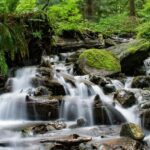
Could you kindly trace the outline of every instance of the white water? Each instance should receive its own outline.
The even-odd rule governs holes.
[[[146,75],[150,75],[150,57],[148,57],[144,62],[145,69],[146,71]]]
[[[35,76],[36,70],[34,67],[30,67],[32,68],[25,68],[19,69],[16,73],[16,77],[13,78],[12,87],[12,92],[4,94],[0,96],[0,120],[14,120],[19,119],[24,120],[22,119],[27,119],[26,105],[25,98],[27,94],[32,92],[33,88],[30,82],[32,77]]]

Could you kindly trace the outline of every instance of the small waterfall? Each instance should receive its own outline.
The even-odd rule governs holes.
[[[144,64],[146,72],[146,75],[150,75],[150,57],[148,57],[145,61],[144,59]]]
[[[26,106],[25,98],[28,93],[31,93],[33,88],[30,82],[32,77],[35,76],[36,71],[37,70],[33,67],[29,68],[25,68],[19,69],[16,73],[16,77],[12,78],[12,85],[10,85],[12,90],[12,92],[4,94],[0,96],[0,120],[10,120],[23,119],[27,119]]]

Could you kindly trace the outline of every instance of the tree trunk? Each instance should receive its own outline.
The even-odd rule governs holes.
[[[135,17],[136,16],[135,5],[135,0],[130,0],[129,3],[130,16]]]
[[[93,16],[93,0],[85,0],[85,15],[86,19],[91,20]]]

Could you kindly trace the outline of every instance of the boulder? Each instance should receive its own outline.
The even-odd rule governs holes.
[[[48,90],[52,92],[52,95],[65,95],[65,90],[63,86],[64,85],[61,85],[58,81],[54,80],[49,80],[49,78],[41,77],[43,78],[39,77],[35,77],[33,78],[32,79],[32,83],[34,87],[43,86],[47,88]]]
[[[145,88],[149,88],[150,86],[150,76],[136,76],[138,77],[134,77],[132,84],[132,88],[143,88],[141,89]]]
[[[128,75],[134,75],[141,74],[141,71],[139,70],[143,65],[143,61],[147,58],[150,51],[150,42],[144,39],[138,39],[134,40],[129,41],[131,42],[119,44],[115,46],[110,47],[109,50],[113,53],[118,57],[120,61],[121,67],[122,72]]]
[[[111,138],[96,141],[88,142],[87,144],[91,145],[92,147],[93,149],[93,147],[97,150],[148,150],[148,147],[142,142],[126,137],[109,137]]]
[[[98,96],[100,95],[96,95],[94,99],[93,108],[94,123],[100,125],[116,125],[120,124],[124,122],[126,122],[126,120],[123,115],[112,106],[103,102],[102,101],[100,97]]]
[[[135,140],[139,140],[139,141],[143,140],[145,135],[144,134],[144,133],[141,128],[141,127],[133,123],[125,123],[127,124],[123,124],[120,132],[120,136],[130,137],[131,138]]]
[[[49,99],[46,97],[32,97],[26,96],[26,105],[27,115],[29,120],[51,120],[58,119],[59,115],[59,101],[56,99]]]
[[[43,86],[40,86],[36,88],[34,92],[34,96],[39,96],[48,95],[52,95],[51,91],[47,90],[49,89]]]
[[[66,124],[63,122],[57,121],[53,121],[55,122],[41,123],[36,125],[32,125],[29,127],[23,128],[22,130],[22,134],[25,136],[31,134],[31,133],[36,134],[44,134],[48,132],[56,130],[60,130],[66,128]]]
[[[38,69],[37,67],[37,72],[38,72],[40,76],[45,76],[49,78],[50,79],[54,78],[53,77],[53,73],[51,68],[45,67],[39,67]]]
[[[126,90],[121,90],[117,91],[114,95],[114,99],[118,101],[121,105],[123,107],[127,108],[132,106],[137,103],[135,102],[137,101],[135,97],[134,93]]]
[[[78,61],[78,70],[84,74],[96,75],[101,76],[106,76],[117,73],[121,71],[120,63],[118,59],[110,52],[106,50],[102,49],[89,49],[80,54]]]

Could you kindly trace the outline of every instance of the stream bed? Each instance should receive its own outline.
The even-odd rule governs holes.
[[[7,82],[6,85],[7,92],[0,95],[0,150],[72,150],[77,149],[81,150],[85,149],[89,150],[96,149],[100,150],[107,149],[107,144],[111,143],[123,144],[127,139],[121,139],[120,132],[122,124],[129,122],[134,123],[142,127],[146,135],[145,141],[149,141],[150,133],[146,130],[140,117],[139,106],[143,101],[143,96],[141,90],[137,88],[132,88],[133,77],[125,77],[121,80],[112,78],[101,78],[97,79],[101,84],[94,84],[95,79],[89,75],[78,75],[75,70],[73,64],[67,62],[67,58],[73,54],[71,53],[63,53],[58,56],[57,55],[47,56],[42,56],[42,60],[40,66],[27,67],[16,70],[15,75],[10,77]],[[121,104],[116,100],[119,96],[127,98],[130,94],[134,103]],[[92,148],[90,142],[92,141],[94,146]],[[89,141],[89,144],[84,144]],[[115,150],[115,147],[111,148]]]

